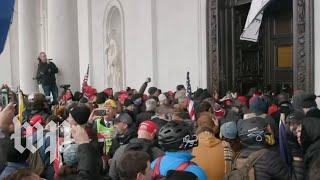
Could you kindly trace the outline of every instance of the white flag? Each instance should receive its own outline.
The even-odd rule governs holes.
[[[271,1],[269,0],[253,0],[251,4],[251,5],[247,18],[243,33],[241,35],[240,39],[254,42],[257,42],[259,34],[259,31],[261,24],[263,16],[263,11],[268,3]]]

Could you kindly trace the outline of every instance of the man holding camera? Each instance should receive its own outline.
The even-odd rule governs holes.
[[[39,84],[41,84],[43,89],[46,96],[50,96],[51,92],[53,97],[53,102],[54,104],[57,103],[58,93],[58,89],[56,83],[56,79],[55,74],[58,73],[58,69],[54,63],[49,61],[46,56],[45,52],[41,52],[39,55],[38,59],[39,61],[36,78]]]

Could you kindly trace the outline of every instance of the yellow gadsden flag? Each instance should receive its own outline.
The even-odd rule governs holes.
[[[21,89],[19,89],[19,93],[18,94],[19,98],[19,102],[18,117],[19,121],[22,122],[23,118],[23,114],[25,110],[25,106],[23,93]]]

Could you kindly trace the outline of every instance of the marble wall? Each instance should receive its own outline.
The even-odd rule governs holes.
[[[92,23],[92,62],[93,70],[91,80],[93,85],[101,89],[107,86],[108,80],[105,75],[107,58],[104,52],[105,44],[104,37],[107,32],[106,18],[109,12],[110,6],[114,6],[120,10],[122,14],[124,38],[123,43],[124,85],[137,88],[148,77],[152,77],[152,85],[160,87],[164,90],[174,89],[177,84],[185,84],[187,71],[191,72],[191,82],[194,88],[199,87],[206,87],[206,37],[205,14],[205,0],[191,0],[187,1],[181,0],[144,0],[134,1],[123,0],[119,1],[115,0],[107,1],[91,1]]]

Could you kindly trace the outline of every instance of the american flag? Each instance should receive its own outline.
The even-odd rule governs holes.
[[[88,86],[89,71],[89,67],[90,68],[88,63],[87,71],[84,77],[82,85],[82,92],[84,92],[84,87],[87,86]]]
[[[194,101],[192,99],[192,92],[190,80],[189,74],[191,73],[187,72],[187,83],[186,81],[187,87],[187,93],[189,100],[188,110],[189,116],[191,120],[195,120],[195,114]]]

